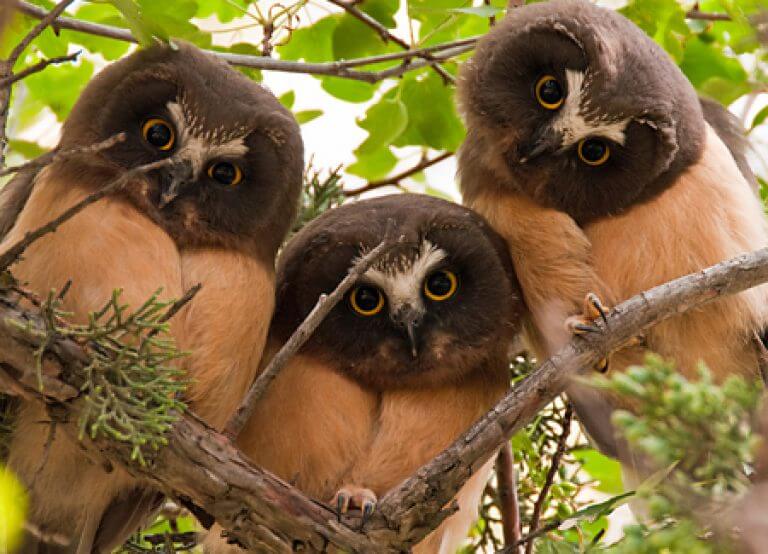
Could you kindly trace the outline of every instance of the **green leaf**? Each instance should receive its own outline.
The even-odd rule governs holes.
[[[340,21],[340,16],[333,15],[319,20],[310,26],[297,29],[292,33],[288,44],[276,47],[281,58],[291,60],[304,60],[308,62],[321,62],[333,59],[333,44],[332,39],[334,32]]]
[[[314,110],[307,110],[296,112],[294,115],[299,124],[304,124],[309,122],[323,115],[323,110],[316,109]]]
[[[747,81],[747,74],[740,62],[735,58],[725,55],[722,50],[715,45],[705,42],[699,37],[694,37],[687,44],[681,68],[691,82],[698,90],[711,96],[727,105],[750,89]]]
[[[408,112],[404,103],[397,99],[385,99],[369,108],[364,119],[358,121],[358,125],[369,132],[368,138],[355,150],[355,154],[370,154],[392,144],[406,128],[408,124]]]
[[[163,29],[156,25],[150,20],[145,19],[138,5],[134,0],[106,0],[119,10],[135,38],[142,46],[146,47],[151,45],[154,37],[157,36],[164,40],[168,40],[168,35]]]
[[[281,95],[277,100],[286,108],[290,110],[293,106],[295,101],[295,91],[291,90]]]
[[[439,150],[455,150],[464,139],[465,133],[463,125],[457,114],[453,94],[453,88],[445,85],[440,77],[431,70],[424,74],[416,76],[408,75],[401,84],[401,92],[400,96],[408,111],[408,125],[400,137],[393,143],[397,146],[413,145],[426,146]]]
[[[11,139],[8,143],[10,150],[19,154],[27,159],[31,159],[41,155],[49,150],[34,142],[16,139]]]
[[[108,61],[115,60],[126,54],[131,47],[130,43],[83,33],[67,30],[61,30],[62,39],[81,45],[91,52],[99,53]],[[104,3],[89,3],[81,5],[74,16],[78,19],[112,26],[125,27],[125,21],[113,5]]]
[[[365,102],[373,98],[377,85],[361,81],[329,76],[321,78],[321,88],[333,96],[342,100],[355,103]]]
[[[350,165],[347,169],[348,173],[361,177],[368,180],[378,180],[387,176],[397,164],[398,160],[388,147],[386,147],[370,154],[358,154],[356,162]]]
[[[243,16],[249,3],[249,0],[201,0],[196,15],[199,18],[206,18],[215,15],[218,20],[223,23],[229,22],[236,18]]]
[[[621,466],[619,462],[606,456],[594,449],[580,449],[573,452],[574,456],[583,464],[582,469],[594,479],[600,482],[594,488],[599,491],[616,495],[624,491],[622,481]]]
[[[92,63],[82,57],[78,64],[66,64],[49,67],[44,71],[32,75],[25,79],[25,84],[29,89],[31,101],[35,102],[40,106],[49,106],[60,121],[64,120],[69,113],[80,93],[93,74],[94,67]]]
[[[559,527],[561,531],[572,527],[581,520],[595,521],[597,518],[610,515],[616,509],[622,505],[627,503],[636,494],[635,491],[629,491],[613,497],[599,503],[593,504],[583,509],[576,511],[567,519],[563,521]]]
[[[767,105],[761,109],[754,118],[750,127],[750,131],[754,129],[765,122],[766,118],[768,118],[768,105]]]
[[[396,27],[396,22],[393,16],[397,13],[400,4],[399,0],[365,0],[357,6],[363,11],[375,19],[384,26],[391,29]]]
[[[348,14],[343,14],[332,34],[333,59],[338,60],[358,58],[382,53],[387,50],[387,45],[375,30]]]
[[[691,31],[686,23],[685,12],[680,4],[675,0],[634,0],[619,11],[633,21],[661,46],[679,63],[683,56],[684,44]]]
[[[497,16],[503,13],[504,9],[487,5],[478,6],[465,8],[452,8],[448,10],[450,12],[474,15],[485,18]]]

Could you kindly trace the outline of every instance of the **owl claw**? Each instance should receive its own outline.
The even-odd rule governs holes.
[[[583,309],[582,314],[572,316],[566,319],[566,327],[571,334],[578,335],[582,335],[588,333],[602,333],[605,327],[608,323],[607,314],[608,310],[605,308],[597,295],[593,293],[588,293],[583,300]],[[597,325],[595,320],[600,319],[604,322],[604,326]]]
[[[340,522],[342,515],[348,513],[349,509],[356,508],[360,509],[362,515],[361,520],[360,529],[362,529],[375,510],[377,502],[377,497],[371,490],[351,485],[341,487],[334,496],[333,503],[336,508],[336,514]]]

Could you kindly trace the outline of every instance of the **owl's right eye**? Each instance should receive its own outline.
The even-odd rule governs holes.
[[[555,110],[561,107],[564,101],[564,95],[562,86],[554,76],[550,75],[543,75],[537,82],[535,86],[535,95],[537,100],[541,106],[549,110]]]
[[[383,308],[385,303],[384,296],[378,288],[366,285],[361,285],[353,289],[349,297],[349,301],[352,308],[357,314],[368,317],[378,314]]]
[[[175,142],[175,134],[170,124],[161,118],[150,118],[142,125],[142,134],[144,138],[149,144],[162,151],[169,151],[173,146]]]

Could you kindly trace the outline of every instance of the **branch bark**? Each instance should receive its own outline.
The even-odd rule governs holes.
[[[592,368],[602,358],[637,334],[664,320],[724,296],[737,293],[768,281],[768,247],[732,259],[641,293],[616,306],[607,318],[607,323],[598,323],[603,332],[584,337],[576,337],[556,355],[545,362],[533,373],[505,396],[497,405],[452,445],[385,496],[378,506],[377,517],[384,521],[375,523],[388,527],[405,540],[416,542],[424,537],[442,515],[441,510],[456,494],[467,479],[484,464],[502,443],[527,424],[545,406],[566,389],[571,378],[584,368]]]
[[[385,496],[363,532],[357,532],[345,524],[349,517],[338,523],[335,513],[263,470],[251,466],[227,438],[190,415],[183,416],[168,435],[169,444],[159,452],[148,468],[131,464],[129,447],[107,440],[83,441],[81,445],[98,458],[123,465],[133,474],[168,492],[172,497],[189,499],[215,517],[230,533],[248,548],[280,552],[302,547],[322,551],[329,545],[352,552],[392,552],[408,550],[437,526],[451,511],[444,508],[463,484],[507,438],[530,421],[540,409],[563,391],[569,380],[581,368],[590,368],[611,350],[656,323],[700,305],[768,281],[768,247],[649,290],[616,306],[601,326],[605,332],[575,339],[513,390],[465,434],[443,453]],[[88,360],[85,350],[75,342],[63,339],[51,340],[43,375],[54,388],[40,391],[23,383],[36,383],[34,352],[41,338],[27,323],[42,329],[40,317],[20,309],[9,291],[0,289],[0,390],[15,393],[23,389],[25,396],[55,404],[68,420],[76,419],[77,403],[63,400],[80,389],[78,378]]]
[[[507,440],[499,452],[496,464],[496,471],[498,498],[503,528],[504,544],[509,545],[514,545],[514,554],[519,554],[518,542],[521,538],[521,521],[513,452],[510,444]]]

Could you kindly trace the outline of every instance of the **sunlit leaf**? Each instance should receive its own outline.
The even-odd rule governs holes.
[[[409,121],[408,112],[404,103],[398,99],[385,99],[369,108],[364,118],[358,122],[358,125],[369,132],[368,138],[355,150],[355,154],[370,154],[379,150],[383,147],[391,145],[407,127]]]
[[[299,124],[304,124],[309,122],[323,115],[323,110],[319,110],[309,110],[299,111],[295,113],[295,117]]]

